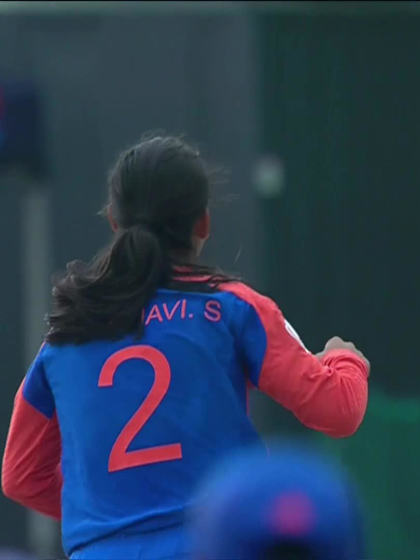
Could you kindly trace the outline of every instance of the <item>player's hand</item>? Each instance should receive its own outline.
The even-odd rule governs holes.
[[[352,342],[346,341],[337,336],[335,336],[328,340],[323,351],[317,354],[318,359],[322,359],[326,352],[332,350],[339,349],[348,350],[358,355],[362,359],[366,362],[369,369],[370,367],[370,363],[364,355]]]

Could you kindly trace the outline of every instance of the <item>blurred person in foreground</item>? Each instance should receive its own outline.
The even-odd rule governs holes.
[[[232,276],[197,261],[210,232],[209,203],[212,177],[198,151],[178,138],[156,136],[135,145],[120,156],[109,178],[109,198],[105,213],[113,233],[112,241],[89,263],[71,262],[65,273],[54,281],[52,308],[45,340],[17,393],[3,462],[2,485],[5,495],[29,508],[62,520],[63,546],[72,560],[172,559],[189,557],[189,545],[185,537],[185,513],[191,505],[193,490],[205,471],[227,453],[259,440],[247,411],[247,392],[251,386],[264,392],[291,411],[307,427],[335,437],[349,436],[357,430],[366,411],[369,363],[354,345],[334,337],[319,356],[313,355],[304,346],[275,303]]]
[[[290,442],[281,444],[277,442],[268,455],[259,449],[246,450],[222,461],[203,482],[191,523],[192,540],[194,544],[194,560],[363,560],[365,551],[364,526],[359,499],[351,482],[343,471],[313,449]]]

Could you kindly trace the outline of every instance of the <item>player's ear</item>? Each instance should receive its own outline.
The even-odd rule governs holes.
[[[209,238],[210,234],[210,216],[209,211],[207,208],[204,213],[197,221],[194,227],[193,234],[198,238],[203,241],[205,241]]]
[[[111,205],[109,204],[107,207],[106,213],[108,221],[112,230],[114,233],[118,230],[118,226],[114,218],[113,217],[111,209]]]

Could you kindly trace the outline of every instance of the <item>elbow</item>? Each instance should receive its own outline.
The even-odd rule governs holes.
[[[330,437],[335,438],[344,438],[349,437],[355,434],[362,423],[365,414],[366,406],[356,406],[358,407],[342,408],[327,411],[323,410],[317,417],[300,417],[301,422],[308,427],[317,431],[321,432]]]
[[[1,482],[1,486],[3,495],[13,501],[17,502],[21,502],[23,498],[21,485],[9,476],[7,476],[3,473]]]
[[[324,431],[325,434],[333,438],[344,438],[349,437],[355,434],[358,430],[361,424],[363,419],[363,415],[358,414],[348,415],[337,422],[328,429]]]
[[[325,418],[318,422],[311,422],[303,421],[303,424],[312,429],[320,432],[328,436],[336,439],[350,437],[356,433],[362,421],[362,418],[350,416],[347,416],[339,419],[335,418],[330,420]]]
[[[3,468],[2,474],[1,485],[3,494],[8,498],[23,505],[31,498],[31,483],[26,476],[22,475],[18,470],[9,468],[7,469]]]
[[[61,495],[62,483],[61,464],[55,470],[47,473],[43,473],[35,471],[24,471],[15,465],[7,464],[4,461],[1,476],[1,488],[5,497],[23,506],[34,510],[58,520],[61,518]]]
[[[3,495],[12,500],[21,503],[25,499],[26,481],[26,476],[22,470],[20,462],[16,458],[16,453],[10,453],[10,450],[7,445],[3,460],[1,475],[1,487]]]
[[[363,421],[366,411],[368,394],[366,385],[363,390],[357,396],[353,393],[352,398],[347,397],[338,400],[334,416],[335,416],[335,423],[332,422],[330,433],[326,434],[336,438],[340,438],[349,437],[353,435],[357,432]]]
[[[359,383],[355,384],[353,379],[342,378],[339,387],[340,390],[330,395],[328,401],[324,398],[318,401],[316,407],[306,407],[306,418],[302,419],[304,424],[333,438],[345,438],[354,435],[358,430],[364,418],[367,407],[368,395],[368,390],[366,380],[361,384]]]
[[[366,410],[366,402],[351,406],[339,409],[331,420],[330,424],[324,433],[334,438],[342,438],[349,437],[355,434],[358,430],[363,421]]]
[[[51,517],[57,520],[61,520],[61,506],[60,491],[55,492],[52,486],[52,494],[53,498],[51,503],[47,492],[41,491],[32,485],[29,487],[25,484],[8,477],[3,476],[1,483],[3,494],[9,499],[27,508],[29,508]]]

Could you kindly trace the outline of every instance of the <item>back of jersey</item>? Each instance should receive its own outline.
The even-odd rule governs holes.
[[[144,312],[145,333],[140,341],[131,335],[117,341],[99,341],[76,346],[45,346],[42,351],[42,363],[57,413],[62,442],[63,495],[62,493],[64,548],[69,552],[84,544],[129,527],[144,529],[160,528],[182,521],[184,511],[197,483],[207,469],[226,452],[237,446],[255,442],[257,436],[247,416],[246,405],[246,379],[237,341],[239,334],[242,303],[230,293],[203,294],[160,290]]]

